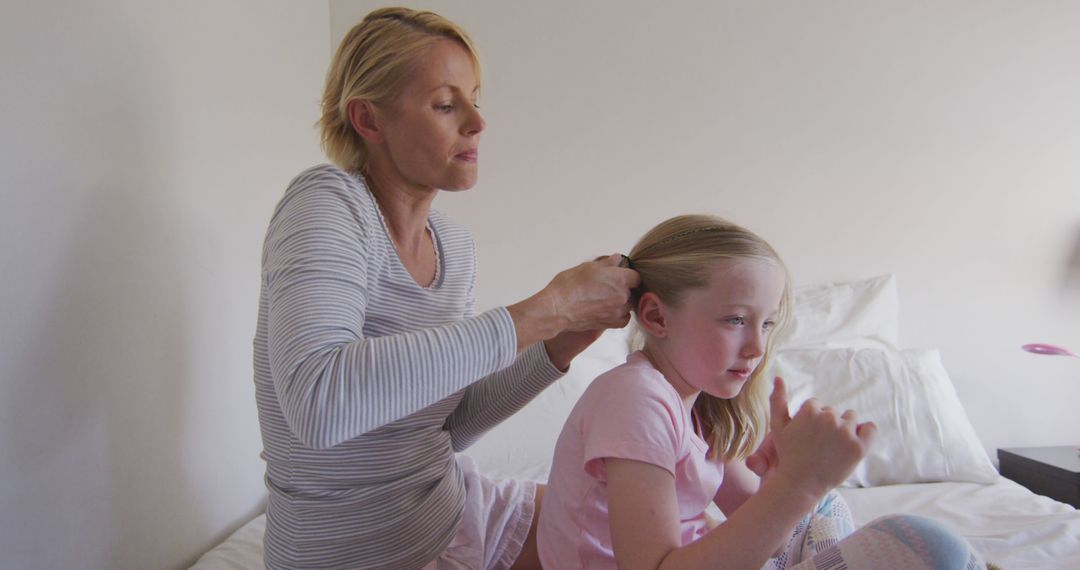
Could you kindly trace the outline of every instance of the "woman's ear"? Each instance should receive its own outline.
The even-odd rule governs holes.
[[[381,121],[377,114],[375,107],[370,101],[362,99],[352,99],[347,104],[347,112],[352,128],[368,143],[379,143],[383,142],[383,131]]]
[[[668,309],[659,298],[656,294],[650,291],[643,294],[638,302],[637,309],[638,320],[644,331],[653,336],[661,338],[665,337],[668,331],[666,317]]]

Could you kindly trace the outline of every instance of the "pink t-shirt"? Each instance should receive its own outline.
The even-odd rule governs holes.
[[[706,459],[708,445],[694,430],[690,414],[678,393],[640,351],[627,357],[627,362],[598,377],[580,398],[567,420],[556,444],[552,468],[538,526],[538,544],[543,567],[562,570],[581,569],[616,569],[608,516],[608,499],[604,458],[610,457],[637,460],[661,467],[672,473],[675,479],[683,546],[698,539],[708,530],[704,512],[715,496],[723,477],[723,463]]]

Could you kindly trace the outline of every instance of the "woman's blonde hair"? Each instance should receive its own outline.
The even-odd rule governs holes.
[[[684,215],[669,219],[656,226],[642,237],[629,254],[630,264],[640,274],[641,284],[632,294],[632,306],[636,309],[641,296],[650,291],[668,306],[679,307],[687,291],[706,287],[712,270],[717,262],[733,260],[756,260],[776,263],[785,273],[785,285],[773,333],[786,323],[791,305],[790,286],[786,267],[775,250],[764,240],[752,232],[718,217],[703,215]],[[774,333],[767,337],[764,355],[739,395],[732,399],[721,399],[702,392],[693,406],[710,447],[710,456],[721,457],[725,461],[745,458],[755,450],[764,436],[768,420],[768,382],[762,382],[772,352]],[[639,348],[643,343],[643,337],[636,341]]]
[[[363,140],[353,128],[348,115],[348,103],[359,98],[377,104],[387,104],[400,94],[417,59],[435,43],[443,39],[457,41],[470,53],[479,83],[480,72],[479,57],[470,37],[458,25],[432,12],[392,7],[372,11],[344,37],[332,61],[327,74],[322,103],[322,115],[318,123],[323,147],[329,159],[344,170],[352,172],[365,172],[368,160],[368,152]]]

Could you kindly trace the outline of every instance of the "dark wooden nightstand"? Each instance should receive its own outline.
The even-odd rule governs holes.
[[[998,449],[999,470],[1002,475],[1026,487],[1034,492],[1071,505],[1080,509],[1080,456],[1075,446],[1058,446],[1056,447],[1039,447]]]

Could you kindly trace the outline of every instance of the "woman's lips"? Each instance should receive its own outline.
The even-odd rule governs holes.
[[[455,155],[455,159],[461,160],[465,162],[475,163],[478,159],[478,151],[475,149],[467,151]]]

